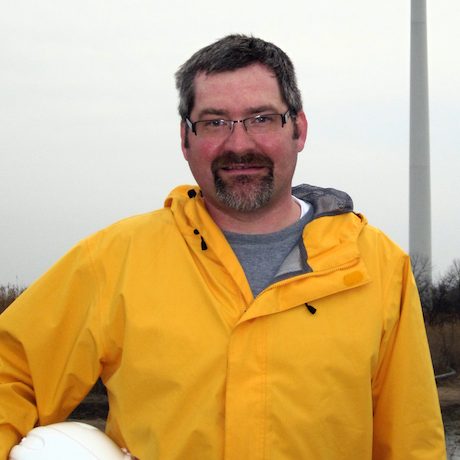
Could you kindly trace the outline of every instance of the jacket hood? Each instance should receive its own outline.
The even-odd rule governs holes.
[[[292,194],[299,199],[309,203],[313,206],[314,218],[317,218],[323,216],[330,216],[354,211],[353,210],[353,202],[350,196],[345,192],[331,188],[323,188],[307,184],[304,184],[293,187]]]

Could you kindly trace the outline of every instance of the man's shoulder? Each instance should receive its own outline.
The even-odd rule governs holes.
[[[292,188],[292,192],[294,196],[311,204],[313,208],[313,221],[317,224],[313,226],[322,235],[326,234],[335,236],[336,240],[342,241],[349,240],[355,240],[364,250],[372,252],[381,251],[403,258],[407,256],[406,252],[383,231],[379,228],[369,223],[367,219],[362,213],[355,211],[352,199],[346,192],[333,188],[327,188],[306,184],[302,184]],[[321,219],[324,217],[328,219]]]
[[[161,208],[153,211],[127,217],[115,222],[91,235],[86,239],[90,245],[105,243],[110,243],[116,241],[130,241],[134,239],[138,239],[147,240],[157,238],[159,233],[168,233],[174,225],[174,220],[171,211],[166,208]]]
[[[391,248],[395,251],[405,255],[406,253],[385,231],[371,223],[367,222],[367,223],[363,229],[362,238],[367,239],[373,244],[382,245],[380,246]]]
[[[162,225],[167,224],[172,220],[172,214],[169,208],[160,208],[158,209],[147,212],[126,217],[115,222],[100,231],[105,232],[122,232],[138,231],[147,228],[162,226]]]
[[[398,270],[409,262],[409,255],[391,238],[381,229],[368,223],[363,229],[357,242],[363,259],[371,266],[377,264],[375,268],[378,267],[387,271]]]

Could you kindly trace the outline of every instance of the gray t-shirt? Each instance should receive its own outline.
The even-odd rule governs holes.
[[[255,297],[264,289],[271,284],[281,265],[292,250],[300,241],[304,227],[312,219],[313,209],[310,207],[309,211],[296,222],[288,227],[276,232],[267,234],[243,234],[231,232],[224,232],[225,236],[243,267],[245,273],[254,296]]]

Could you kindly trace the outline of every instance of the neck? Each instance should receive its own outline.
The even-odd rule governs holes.
[[[206,208],[213,219],[222,230],[236,233],[251,234],[259,234],[272,233],[283,229],[297,221],[300,216],[300,205],[294,201],[291,195],[290,195],[281,201],[250,212],[241,212],[231,209],[220,207],[205,199]]]

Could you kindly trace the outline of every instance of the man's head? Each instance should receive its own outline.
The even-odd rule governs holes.
[[[182,150],[194,176],[202,191],[208,208],[220,209],[223,213],[234,212],[245,213],[281,203],[290,197],[291,182],[298,154],[303,148],[306,136],[307,124],[302,108],[300,94],[296,84],[293,66],[286,54],[274,45],[255,38],[236,35],[231,35],[195,53],[178,71],[177,80],[180,96]]]
[[[257,63],[262,64],[271,70],[277,79],[282,98],[293,116],[302,110],[302,101],[300,92],[297,86],[295,71],[292,62],[285,52],[272,43],[253,37],[242,35],[229,35],[201,49],[194,54],[182,65],[176,73],[176,86],[179,92],[179,113],[183,121],[191,114],[195,100],[194,79],[200,73],[211,74],[235,70]]]

